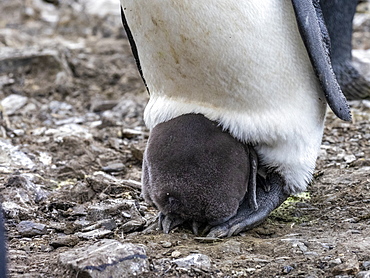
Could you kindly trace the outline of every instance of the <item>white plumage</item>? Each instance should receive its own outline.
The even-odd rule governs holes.
[[[246,1],[234,0],[121,0],[126,18],[136,44],[143,74],[150,92],[150,99],[144,114],[145,122],[149,128],[183,114],[192,113],[200,113],[212,120],[216,120],[235,137],[245,142],[254,144],[261,161],[269,167],[276,168],[286,182],[286,189],[290,194],[304,190],[311,179],[321,141],[326,108],[325,97],[315,74],[297,27],[292,5],[290,0],[250,0]]]

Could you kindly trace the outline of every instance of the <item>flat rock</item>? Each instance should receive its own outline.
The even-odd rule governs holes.
[[[114,232],[111,232],[113,231],[107,229],[101,228],[98,229],[86,232],[79,232],[75,234],[80,238],[88,240],[93,239],[98,239],[106,237]]]
[[[80,241],[78,237],[75,235],[60,235],[55,239],[50,242],[50,245],[55,248],[66,246],[71,247],[75,246]]]
[[[9,141],[5,140],[0,140],[0,169],[3,168],[7,169],[12,168],[22,168],[29,169],[34,168],[35,164],[26,154],[19,150],[19,148],[12,145]]]
[[[60,254],[58,260],[61,265],[74,273],[78,273],[78,277],[93,278],[106,278],[110,277],[114,278],[123,277],[133,277],[141,275],[149,271],[149,263],[145,249],[141,246],[128,243],[123,244],[115,240],[106,239],[89,246],[74,249]]]
[[[33,236],[46,234],[47,229],[46,225],[29,221],[22,221],[17,225],[17,229],[21,236],[28,237],[33,237]]]
[[[24,106],[25,106],[28,101],[28,97],[20,95],[14,94],[8,96],[1,101],[1,106],[2,106],[4,110],[6,115],[10,116],[15,114],[20,109]]]

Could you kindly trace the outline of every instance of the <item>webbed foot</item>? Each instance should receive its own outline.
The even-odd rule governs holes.
[[[243,231],[251,229],[262,223],[269,215],[273,210],[279,206],[288,198],[289,194],[285,193],[283,189],[284,183],[281,177],[277,174],[274,173],[267,176],[266,180],[259,176],[258,183],[256,190],[256,199],[258,206],[257,210],[255,210],[254,206],[251,206],[248,197],[244,201],[239,208],[237,214],[229,220],[217,226],[212,227],[207,237],[229,237],[237,234]]]
[[[346,61],[345,63],[338,66],[334,67],[339,83],[343,92],[348,100],[358,100],[365,99],[370,97],[370,80],[367,80],[353,65],[351,61]],[[361,68],[362,61],[358,60],[356,62],[359,68]],[[370,68],[370,67],[364,63],[367,68]]]

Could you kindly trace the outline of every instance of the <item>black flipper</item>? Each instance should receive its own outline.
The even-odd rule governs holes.
[[[131,31],[128,25],[125,14],[121,5],[121,17],[123,25],[127,35],[127,37],[129,41],[133,55],[135,59],[138,70],[146,87],[148,92],[149,92],[146,81],[144,77],[140,63],[137,47],[135,42]]]
[[[352,64],[352,36],[353,28],[352,24],[358,2],[358,0],[321,0],[320,3],[330,38],[331,44],[331,62],[339,83],[344,94],[347,98],[352,100],[368,98],[370,97],[370,82],[363,76],[359,72]]]
[[[333,112],[341,119],[347,121],[351,121],[351,116],[347,101],[340,88],[331,65],[330,54],[329,38],[321,11],[320,5],[318,0],[292,0],[293,7],[295,12],[299,30],[309,55],[312,64],[325,94],[326,99]]]
[[[253,228],[265,221],[265,220],[273,210],[281,205],[289,196],[289,194],[285,193],[283,189],[284,186],[282,178],[276,173],[272,173],[267,176],[266,180],[259,176],[257,191],[257,197],[258,209],[256,210],[250,205],[248,199],[246,198],[239,208],[237,214],[229,220],[220,225],[211,228],[210,232],[208,233],[207,237],[217,238],[222,237],[228,237]],[[271,187],[268,192],[263,189],[267,187]],[[266,183],[266,185],[262,184]]]

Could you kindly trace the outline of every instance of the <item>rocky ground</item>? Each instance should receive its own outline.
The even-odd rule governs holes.
[[[118,1],[58,1],[25,0],[1,0],[0,7],[0,197],[6,218],[10,277],[290,277],[370,277],[370,101],[352,102],[353,123],[345,123],[336,118],[329,112],[321,151],[314,180],[308,192],[287,202],[260,227],[228,239],[210,240],[193,236],[186,227],[177,229],[167,236],[150,229],[155,222],[156,210],[144,203],[140,196],[140,180],[142,156],[148,133],[141,118],[148,96],[139,76],[120,22]],[[355,55],[363,58],[370,46],[370,14],[364,5],[355,21],[354,45],[358,50]]]

